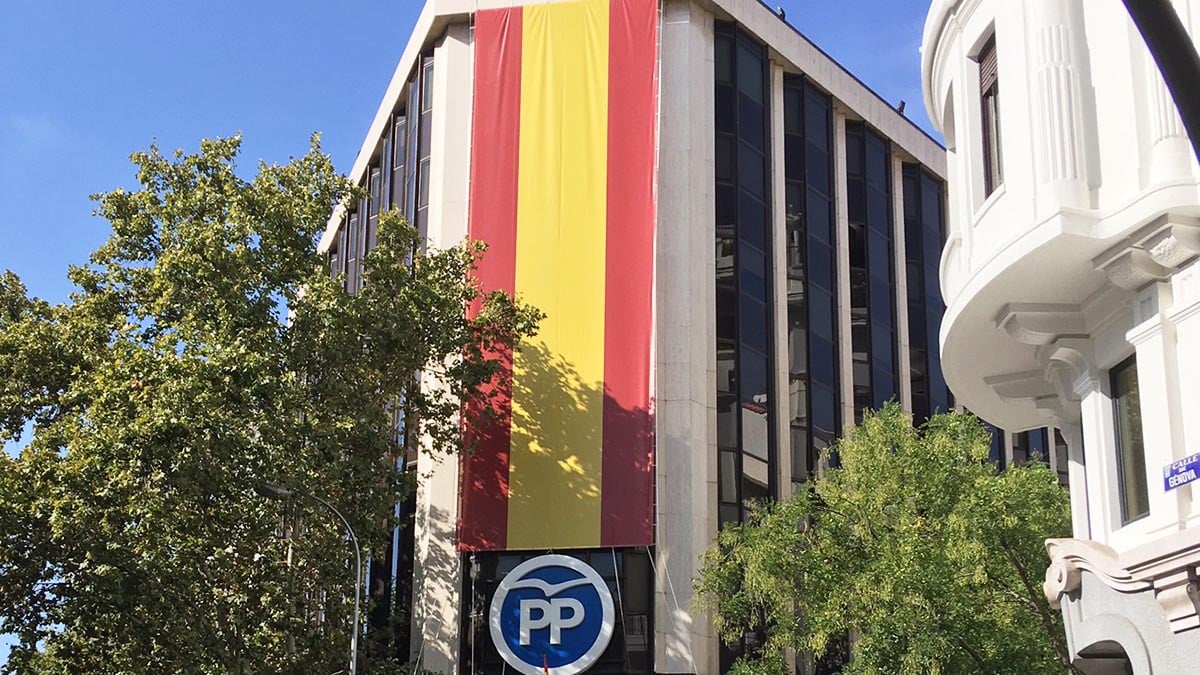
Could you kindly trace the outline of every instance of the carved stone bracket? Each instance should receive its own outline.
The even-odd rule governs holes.
[[[1009,305],[996,321],[1015,338],[1026,344],[1037,344],[1036,358],[1040,369],[996,374],[983,379],[1003,400],[1028,402],[1047,419],[1060,425],[1075,423],[1080,419],[1080,382],[1089,382],[1096,377],[1092,365],[1090,339],[1085,335],[1055,333],[1056,330],[1083,331],[1082,314],[1066,311],[1067,305]]]
[[[996,325],[1007,332],[1012,338],[1024,344],[1043,347],[1061,337],[1083,336],[1086,332],[1084,315],[1078,305],[1051,303],[1011,303],[1005,305],[996,317]]]
[[[1045,541],[1051,563],[1046,572],[1043,590],[1052,607],[1060,608],[1062,596],[1076,591],[1080,588],[1082,572],[1089,572],[1108,587],[1123,593],[1137,593],[1151,590],[1175,633],[1200,627],[1200,582],[1197,578],[1197,566],[1200,562],[1200,537],[1184,534],[1167,541],[1156,542],[1120,556],[1111,548],[1094,541],[1075,539],[1052,539]]]
[[[1164,610],[1174,632],[1179,632],[1200,626],[1200,614],[1197,609],[1200,592],[1192,569],[1187,569],[1154,580],[1155,597]]]
[[[1119,564],[1118,557],[1114,550],[1095,541],[1076,539],[1048,539],[1045,545],[1052,562],[1046,572],[1043,590],[1052,607],[1059,609],[1062,595],[1079,590],[1082,571],[1090,572],[1108,586],[1120,592],[1133,593],[1148,590],[1153,586],[1149,581],[1136,578]]]
[[[1140,243],[1142,247],[1156,263],[1172,270],[1177,270],[1189,261],[1200,254],[1200,222],[1194,219],[1176,217],[1169,219],[1165,216],[1153,223],[1160,226]]]
[[[1166,280],[1188,262],[1200,255],[1200,220],[1175,214],[1166,214],[1152,221],[1100,256],[1093,260],[1094,267],[1106,274],[1110,282],[1124,290],[1137,291],[1153,282]]]
[[[1139,248],[1128,248],[1103,261],[1093,261],[1097,269],[1104,272],[1111,283],[1125,290],[1137,291],[1151,283],[1168,279],[1171,270],[1159,264],[1145,251]]]

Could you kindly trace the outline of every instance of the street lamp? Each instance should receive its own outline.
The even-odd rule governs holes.
[[[278,484],[272,483],[264,483],[255,487],[255,491],[261,496],[270,499],[278,500],[287,498],[294,495],[311,499],[332,512],[343,524],[354,546],[355,554],[355,595],[353,625],[350,653],[349,675],[356,675],[359,623],[361,588],[361,554],[358,540],[347,519],[332,505],[326,501],[314,495],[302,492],[297,492]]]

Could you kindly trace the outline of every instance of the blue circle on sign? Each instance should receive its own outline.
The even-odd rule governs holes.
[[[608,586],[596,571],[574,557],[546,554],[520,564],[504,577],[492,600],[490,615],[491,634],[498,651],[508,664],[525,675],[572,675],[585,671],[597,661],[607,647],[614,629],[614,607]]]

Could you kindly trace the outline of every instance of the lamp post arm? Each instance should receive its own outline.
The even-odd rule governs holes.
[[[343,524],[353,544],[355,553],[355,594],[352,638],[351,639],[351,655],[349,667],[349,675],[356,675],[357,669],[357,656],[359,632],[359,623],[362,575],[361,552],[359,542],[350,524],[343,514],[330,503],[312,494],[305,493],[306,496],[332,512]]]
[[[1181,120],[1190,138],[1194,152],[1200,159],[1200,96],[1195,95],[1195,88],[1200,80],[1200,58],[1192,40],[1170,0],[1123,0],[1125,5],[1136,27],[1143,37],[1159,69],[1179,111]]]

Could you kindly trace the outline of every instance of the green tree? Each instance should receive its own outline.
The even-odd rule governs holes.
[[[346,663],[354,561],[339,523],[302,500],[271,502],[254,495],[253,487],[271,480],[325,498],[346,514],[369,553],[382,551],[391,530],[393,506],[414,487],[395,466],[406,445],[437,456],[461,450],[457,412],[462,408],[487,410],[480,388],[497,370],[487,355],[532,336],[540,315],[500,293],[483,298],[471,274],[483,248],[472,243],[441,251],[420,251],[415,232],[392,212],[381,217],[377,248],[366,258],[365,287],[355,296],[345,293],[316,244],[335,202],[363,195],[333,168],[314,136],[309,153],[282,166],[261,164],[250,181],[235,172],[241,138],[203,141],[197,154],[134,153],[139,189],[97,195],[97,213],[111,223],[111,238],[69,276],[78,288],[67,303],[53,305],[30,297],[14,274],[0,276],[0,441],[26,440],[18,458],[0,454],[0,630],[18,636],[7,672],[58,673],[231,673],[334,672]],[[442,388],[416,387],[416,373],[441,380]],[[481,308],[471,319],[464,309],[472,302]]]
[[[737,664],[736,673],[784,673],[787,651],[823,655],[848,634],[853,635],[850,663],[843,672],[924,674],[1070,672],[1061,621],[1042,595],[1041,581],[1047,561],[1043,541],[1070,533],[1068,497],[1048,467],[1036,462],[999,473],[986,461],[990,436],[973,416],[955,413],[936,416],[918,430],[895,403],[866,417],[835,449],[840,462],[788,500],[755,506],[745,525],[726,527],[705,557],[697,586],[702,604],[713,612],[720,635],[729,643],[751,634],[759,646]]]

